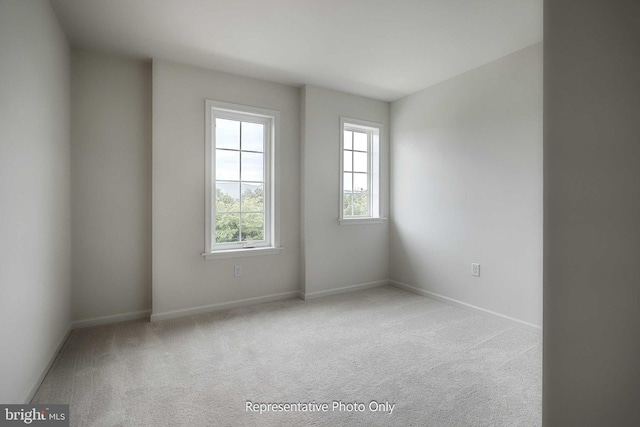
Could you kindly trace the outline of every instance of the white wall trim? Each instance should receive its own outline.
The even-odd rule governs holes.
[[[72,329],[76,329],[89,327],[108,324],[121,322],[125,321],[142,319],[147,318],[151,315],[151,310],[145,310],[141,311],[138,311],[92,318],[82,320],[72,321]]]
[[[293,298],[300,297],[300,292],[296,290],[297,291],[292,291],[280,293],[257,297],[243,299],[226,302],[183,309],[151,314],[150,318],[151,322],[176,318],[228,309],[276,301]]]
[[[308,300],[332,295],[345,293],[360,290],[382,286],[390,284],[388,280],[379,280],[381,281],[376,281],[353,285],[337,288],[326,290],[307,293],[301,293],[300,297],[305,300]]]
[[[251,248],[228,250],[205,253],[200,254],[207,260],[225,259],[234,258],[240,258],[250,256],[255,256],[272,255],[281,253],[284,249],[283,247],[258,247],[256,248]]]
[[[355,225],[374,224],[378,224],[386,222],[388,218],[378,217],[373,218],[346,218],[338,220],[340,225]]]
[[[389,284],[400,289],[437,300],[460,308],[471,310],[479,314],[492,317],[509,323],[513,326],[525,329],[529,331],[540,333],[542,332],[542,327],[525,321],[502,314],[470,304],[451,298],[403,283],[393,280],[389,280]]]
[[[53,364],[67,340],[69,336],[72,331],[72,325],[73,324],[69,323],[61,337],[55,350],[51,355],[49,360],[42,370],[40,374],[32,386],[23,399],[24,404],[29,404],[37,392]]]

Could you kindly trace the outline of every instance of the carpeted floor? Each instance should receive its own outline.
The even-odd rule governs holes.
[[[486,317],[391,287],[383,287],[304,302],[296,299],[153,323],[135,321],[73,331],[35,397],[31,403],[69,403],[72,426],[321,426],[330,425],[369,426],[380,425],[419,426],[537,426],[541,425],[541,336]],[[328,403],[327,412],[248,412],[246,403]],[[364,404],[364,411],[346,405],[355,402]],[[374,401],[387,411],[371,411],[376,405]],[[334,400],[346,404],[333,410]]]

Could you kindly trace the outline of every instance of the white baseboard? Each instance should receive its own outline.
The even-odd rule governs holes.
[[[72,329],[76,329],[120,322],[148,318],[151,314],[151,310],[145,310],[141,311],[138,311],[106,316],[98,317],[75,321],[72,322]]]
[[[151,322],[170,319],[199,314],[252,305],[276,301],[293,298],[300,297],[300,291],[290,291],[287,292],[238,300],[227,302],[201,306],[158,313],[151,314],[150,318]]]
[[[347,286],[343,287],[320,291],[307,293],[300,293],[300,297],[305,300],[308,300],[327,296],[345,293],[360,290],[372,288],[386,285],[390,284],[388,280],[380,280],[382,281],[377,281]]]
[[[23,400],[24,404],[29,404],[37,392],[57,357],[65,343],[67,339],[72,331],[72,324],[70,323],[65,330],[62,335],[57,345],[55,351],[51,355],[47,363],[42,370],[40,374],[30,389],[27,393]]]
[[[486,309],[435,293],[419,288],[400,282],[393,280],[388,281],[392,286],[417,294],[427,297],[458,307],[474,311],[479,314],[485,315],[505,321],[514,326],[538,333],[542,333],[542,327],[528,322]]]

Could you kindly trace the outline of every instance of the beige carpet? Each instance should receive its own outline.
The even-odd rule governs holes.
[[[70,403],[72,426],[284,426],[323,425],[476,426],[539,426],[541,422],[541,336],[474,313],[388,286],[304,302],[296,299],[153,323],[137,321],[73,331],[32,403]],[[247,412],[246,401],[257,403],[328,403],[328,412]],[[332,410],[333,401],[364,403],[365,411],[350,411],[347,405]],[[394,404],[393,410],[377,412],[370,411],[370,401]]]

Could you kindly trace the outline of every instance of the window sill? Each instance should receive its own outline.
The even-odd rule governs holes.
[[[258,248],[246,248],[240,249],[224,250],[208,253],[202,253],[201,255],[207,260],[221,259],[230,258],[237,258],[251,256],[256,256],[278,254],[285,248],[282,247],[262,247]]]
[[[340,225],[353,225],[376,224],[383,223],[388,219],[380,217],[381,218],[358,218],[340,219],[338,220]]]

